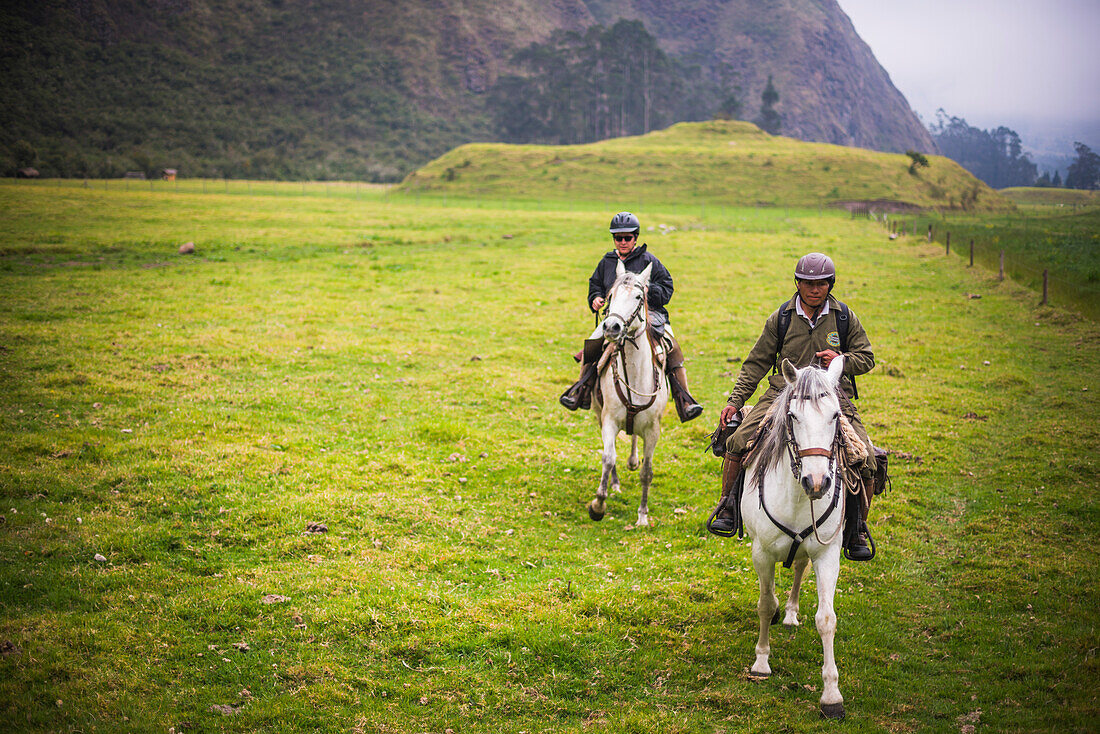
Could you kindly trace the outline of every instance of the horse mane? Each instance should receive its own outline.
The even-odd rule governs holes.
[[[787,384],[773,403],[769,411],[771,417],[764,425],[763,435],[757,439],[757,445],[753,451],[757,456],[758,466],[764,469],[776,466],[785,455],[787,440],[788,413],[791,399],[796,395],[809,395],[816,396],[833,390],[828,383],[826,370],[814,368],[801,370],[795,382]]]
[[[640,275],[630,271],[626,271],[616,279],[612,286],[612,291],[622,285],[630,284],[631,281],[639,279]]]

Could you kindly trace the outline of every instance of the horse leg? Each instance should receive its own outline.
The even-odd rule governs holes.
[[[769,663],[770,648],[769,635],[774,616],[778,609],[778,600],[775,594],[775,561],[756,548],[754,543],[753,556],[753,563],[758,576],[760,592],[757,608],[759,620],[759,636],[755,651],[756,659],[750,671],[750,677],[761,678],[770,676],[771,670]]]
[[[839,677],[834,655],[834,640],[837,624],[837,619],[834,609],[834,597],[839,574],[839,544],[828,549],[825,555],[814,562],[814,568],[818,593],[818,606],[815,621],[823,646],[823,665],[822,669],[823,693],[820,701],[822,715],[827,718],[836,719],[843,719],[845,715],[842,696],[837,685]]]
[[[660,431],[660,427],[658,423],[643,440],[643,456],[639,476],[639,481],[641,488],[641,496],[636,527],[649,526],[648,511],[648,495],[653,476],[652,458]],[[636,452],[636,436],[634,451]]]
[[[591,519],[598,521],[602,519],[607,511],[605,502],[608,492],[608,480],[615,470],[616,455],[615,442],[618,429],[610,417],[604,419],[601,432],[604,446],[602,454],[602,472],[601,479],[596,496],[588,505],[588,511]]]
[[[631,452],[628,461],[628,469],[635,470],[638,468],[639,464],[637,448],[638,438],[636,433],[632,437]]]
[[[799,611],[799,600],[801,583],[804,577],[805,571],[809,562],[809,558],[800,558],[793,563],[793,579],[791,589],[786,602],[785,609],[785,616],[782,623],[786,626],[794,627],[799,625],[798,617]]]

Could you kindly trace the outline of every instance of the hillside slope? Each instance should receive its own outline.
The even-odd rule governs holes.
[[[409,175],[402,184],[403,191],[525,199],[578,200],[656,201],[726,205],[818,206],[848,201],[888,200],[930,209],[1012,210],[1013,204],[949,159],[929,155],[930,166],[909,174],[910,160],[907,156],[768,135],[751,123],[728,121],[681,123],[643,136],[617,138],[588,145],[558,146],[471,144],[459,147]]]
[[[0,173],[12,176],[18,167],[34,165],[45,175],[108,176],[131,170],[179,169],[184,176],[395,179],[458,144],[495,139],[487,106],[494,83],[512,69],[512,54],[532,43],[546,41],[555,30],[578,31],[624,18],[641,20],[669,54],[700,66],[703,74],[740,86],[744,117],[754,118],[767,77],[774,77],[785,134],[805,139],[895,151],[935,151],[933,142],[834,0],[774,0],[765,5],[751,0],[582,0],[498,0],[312,0],[292,3],[281,0],[58,0],[48,3],[17,3],[0,6],[0,95]]]

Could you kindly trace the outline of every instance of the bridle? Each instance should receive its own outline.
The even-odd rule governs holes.
[[[642,326],[639,331],[643,334],[648,327],[648,286],[632,286],[641,289],[641,299],[629,317],[625,319],[618,314],[608,313],[604,320],[614,318],[622,322],[622,337],[615,339],[607,338],[614,343],[614,353],[611,357],[611,364],[613,379],[617,395],[626,408],[627,413],[625,430],[628,435],[633,435],[634,419],[636,415],[652,406],[660,390],[660,375],[654,340],[649,339],[652,361],[654,393],[640,392],[629,385],[629,374],[626,369],[625,344],[628,342],[638,350],[636,337],[629,334],[628,327],[641,317]],[[631,399],[632,395],[649,399],[643,404],[635,405]],[[608,304],[614,299],[608,298]],[[620,376],[620,364],[623,368]]]
[[[800,481],[802,474],[802,458],[808,456],[823,456],[832,462],[834,477],[834,489],[829,506],[819,518],[814,516],[813,499],[810,500],[811,523],[809,527],[800,532],[795,532],[776,519],[770,512],[764,502],[764,471],[759,471],[757,476],[758,496],[761,508],[774,525],[792,539],[792,545],[784,564],[784,568],[790,568],[800,545],[809,535],[813,534],[818,543],[824,546],[832,542],[845,525],[841,521],[834,532],[828,539],[823,541],[818,534],[818,526],[826,521],[839,504],[842,508],[845,494],[842,490],[842,471],[837,470],[839,459],[844,453],[842,434],[838,418],[832,443],[829,448],[818,447],[800,448],[794,435],[792,419],[788,413],[785,423],[785,447],[789,455],[791,471],[796,481]],[[796,396],[792,399],[810,400],[811,396]],[[818,396],[818,399],[826,397],[826,393]]]
[[[608,303],[607,312],[604,320],[614,318],[621,322],[623,327],[622,338],[611,341],[621,342],[624,340],[630,340],[633,345],[637,346],[632,337],[628,336],[627,327],[637,319],[640,314],[644,314],[646,318],[642,323],[648,323],[648,311],[647,306],[648,290],[648,286],[630,286],[637,287],[641,292],[641,299],[629,317],[625,319],[617,313],[610,313],[610,304],[614,297],[608,297]]]

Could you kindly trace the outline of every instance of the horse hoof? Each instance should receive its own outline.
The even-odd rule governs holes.
[[[838,720],[843,720],[845,717],[845,711],[843,703],[837,703],[833,704],[821,704],[821,715],[823,719]]]
[[[593,521],[599,521],[603,519],[605,512],[599,512],[590,504],[588,507],[588,513],[590,517]]]
[[[771,673],[763,673],[750,670],[748,674],[748,679],[751,681],[761,681],[766,680],[771,677]]]

